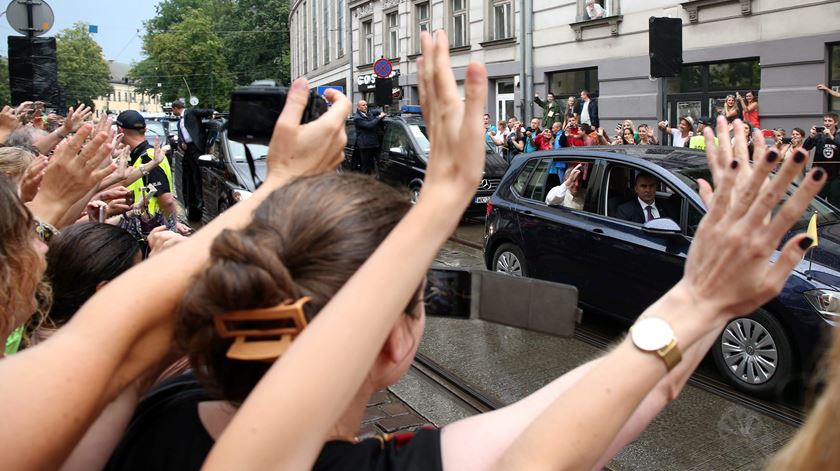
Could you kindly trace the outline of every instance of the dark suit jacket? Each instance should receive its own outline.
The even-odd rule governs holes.
[[[590,118],[591,125],[595,127],[600,127],[598,109],[597,100],[590,98],[588,110]],[[575,112],[579,117],[582,113],[584,101],[578,101],[575,108]],[[578,121],[580,124],[580,119]]]
[[[619,205],[614,216],[621,219],[640,224],[644,224],[646,221],[646,215],[639,203],[638,198],[634,196],[631,200]],[[667,211],[660,205],[656,205],[660,218],[668,218],[670,217]]]
[[[206,150],[206,142],[207,138],[204,126],[202,126],[202,119],[212,117],[215,111],[211,109],[188,108],[184,110],[182,116],[184,120],[184,124],[191,138],[193,143],[199,150],[203,154]],[[183,139],[183,135],[180,131],[180,121],[179,123],[179,139]]]
[[[378,117],[379,112],[369,108],[368,113],[363,113],[357,110],[354,114],[353,118],[356,129],[356,140],[355,147],[361,149],[368,149],[380,147],[380,139],[377,130],[382,119]]]

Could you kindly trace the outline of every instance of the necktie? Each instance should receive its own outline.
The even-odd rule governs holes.
[[[654,218],[652,211],[652,207],[651,205],[647,205],[645,208],[646,212],[646,222],[649,221],[653,220]]]

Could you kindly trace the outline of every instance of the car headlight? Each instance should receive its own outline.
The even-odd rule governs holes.
[[[233,199],[237,202],[246,200],[251,197],[253,193],[245,190],[240,189],[238,190],[234,190],[233,193]]]
[[[805,297],[811,305],[819,314],[824,319],[831,322],[840,322],[840,292],[831,290],[819,289],[804,292]]]

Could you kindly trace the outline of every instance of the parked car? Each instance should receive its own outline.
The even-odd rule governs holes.
[[[394,115],[384,118],[382,129],[382,144],[374,161],[375,176],[382,181],[409,191],[412,202],[416,202],[422,188],[430,147],[423,118],[419,115]],[[496,153],[493,146],[485,144],[485,166],[484,175],[478,187],[472,203],[464,213],[468,216],[481,216],[485,214],[486,205],[508,167],[508,163]],[[354,150],[356,129],[351,118],[346,125],[348,141],[345,150],[345,161],[341,168],[349,171]]]
[[[681,278],[686,255],[705,208],[697,192],[697,178],[712,179],[704,154],[684,148],[636,146],[578,148],[531,153],[516,158],[487,206],[483,254],[488,269],[517,276],[526,276],[578,286],[581,304],[586,312],[605,314],[629,324]],[[824,332],[840,319],[840,222],[836,208],[816,198],[785,239],[805,230],[812,215],[817,214],[819,244],[793,272],[780,295],[749,316],[732,320],[711,349],[715,364],[726,379],[742,391],[761,396],[773,396],[809,374],[823,349]],[[656,206],[671,215],[671,220],[659,219],[639,224],[616,218],[616,207],[635,198],[633,183],[639,172],[648,172],[657,178]],[[548,191],[561,183],[564,169],[582,162],[584,203],[583,210],[549,206],[544,202]]]

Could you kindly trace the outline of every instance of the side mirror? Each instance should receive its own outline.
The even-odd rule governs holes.
[[[400,147],[392,147],[389,149],[389,153],[398,155],[402,156],[406,156],[407,152],[404,148]]]
[[[681,235],[681,228],[676,222],[668,218],[658,218],[647,222],[641,227],[644,233],[651,235],[663,237],[669,237]]]
[[[221,167],[221,162],[214,155],[210,154],[203,154],[198,157],[198,162],[200,166],[211,167]]]

